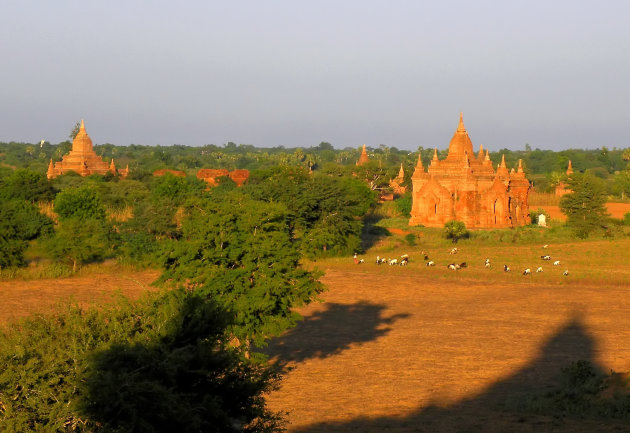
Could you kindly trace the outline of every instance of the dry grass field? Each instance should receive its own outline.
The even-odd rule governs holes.
[[[628,432],[630,427],[620,422],[565,419],[519,413],[512,409],[525,393],[545,391],[570,361],[586,358],[605,370],[630,371],[630,237],[619,240],[551,244],[547,249],[531,244],[503,244],[492,246],[461,243],[457,255],[449,255],[450,245],[403,247],[398,241],[375,245],[363,265],[355,265],[351,258],[327,259],[315,264],[326,273],[323,279],[328,288],[319,302],[300,310],[306,319],[283,336],[272,341],[265,350],[285,372],[279,389],[267,397],[272,410],[287,412],[288,431],[298,433],[337,432]],[[107,302],[116,290],[133,297],[143,292],[158,275],[156,271],[81,276],[68,279],[0,282],[0,321],[5,322],[28,314],[49,312],[70,299],[81,304]],[[377,252],[387,250],[392,257],[406,252],[413,259],[407,268],[373,264]],[[446,269],[445,263],[467,261],[468,267],[455,272]],[[544,266],[544,273],[522,276],[522,268]],[[419,251],[425,250],[438,266],[425,267]],[[543,253],[561,261],[561,267],[539,259]],[[484,268],[484,258],[491,258],[492,268]],[[502,264],[510,264],[512,272],[504,273]],[[561,275],[566,268],[571,272],[567,278]]]
[[[561,420],[551,417],[524,415],[506,409],[522,399],[524,393],[545,391],[569,362],[581,359],[590,360],[604,370],[629,371],[630,363],[630,239],[619,241],[551,245],[544,251],[540,246],[483,248],[470,254],[463,247],[455,257],[444,251],[429,252],[440,265],[429,269],[416,259],[406,268],[373,265],[371,256],[364,266],[332,259],[319,265],[327,269],[324,281],[330,290],[323,295],[324,302],[302,309],[305,320],[269,346],[267,352],[286,369],[281,388],[268,398],[273,409],[288,412],[290,432],[573,432],[630,431],[630,427],[619,422],[588,420]],[[453,273],[442,266],[455,258],[468,261],[469,267]],[[519,271],[527,263],[544,266],[544,273],[524,277]],[[562,261],[564,266],[556,267],[539,259],[543,251]],[[483,267],[484,256],[490,257],[495,266],[489,270]],[[514,269],[507,275],[500,268],[504,261]],[[567,278],[561,275],[565,266],[572,270]]]

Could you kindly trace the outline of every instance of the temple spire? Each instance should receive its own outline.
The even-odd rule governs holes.
[[[481,160],[482,160],[484,156],[483,146],[484,145],[480,144],[480,147],[478,155],[478,159]]]
[[[505,158],[505,157],[503,153],[502,158],[500,165],[501,168],[508,168],[506,167]]]
[[[518,161],[518,166],[517,173],[523,173],[522,162],[522,161],[520,158]]]
[[[460,118],[457,130],[459,132],[465,132],[466,130],[463,121],[463,112],[460,112]]]
[[[437,161],[438,159],[437,148],[434,149],[433,161]]]
[[[404,175],[403,164],[401,163],[399,172],[398,177],[400,178],[404,178]]]
[[[417,165],[416,163],[416,168],[420,168],[423,169],[422,156],[420,151],[418,158]]]
[[[566,173],[567,175],[571,175],[573,173],[572,164],[571,160],[569,160],[568,168],[567,169]]]

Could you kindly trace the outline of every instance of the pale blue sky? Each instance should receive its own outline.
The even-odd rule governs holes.
[[[223,144],[229,141],[264,146],[312,146],[326,140],[337,147],[385,144],[411,150],[418,146],[446,148],[462,112],[475,149],[480,143],[494,151],[504,147],[521,150],[526,143],[543,149],[629,147],[630,9],[629,1],[497,1],[219,1],[4,1],[0,5],[0,141],[64,141],[75,122],[83,117],[94,143],[183,145]]]

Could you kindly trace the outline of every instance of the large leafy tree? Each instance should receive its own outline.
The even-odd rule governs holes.
[[[360,236],[362,228],[361,218],[376,202],[377,194],[359,179],[333,175],[309,175],[306,170],[293,167],[288,167],[258,173],[244,190],[256,199],[268,202],[279,202],[285,204],[289,211],[290,224],[295,231],[295,236],[300,242],[300,248],[308,257],[315,257],[322,254],[335,254],[352,253],[360,248]]]
[[[578,237],[586,238],[592,231],[607,226],[608,213],[605,206],[606,200],[606,185],[604,181],[588,173],[574,173],[568,180],[568,188],[573,192],[562,197],[560,204],[561,211],[567,216],[567,225],[571,227]]]
[[[267,338],[280,333],[295,323],[299,316],[293,309],[310,302],[324,289],[317,280],[318,274],[303,269],[299,263],[300,255],[292,238],[292,231],[289,224],[290,213],[282,203],[269,203],[253,200],[238,190],[222,194],[219,200],[211,194],[186,207],[187,217],[183,222],[181,239],[173,242],[164,262],[165,271],[160,281],[185,284],[218,303],[233,316],[232,335],[243,345],[248,346],[251,341],[260,344]]]

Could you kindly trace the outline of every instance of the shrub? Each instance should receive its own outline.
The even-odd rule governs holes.
[[[44,431],[49,432],[141,432],[180,431],[265,432],[278,430],[279,418],[265,409],[262,394],[272,389],[276,376],[265,367],[245,358],[239,350],[225,345],[228,322],[225,315],[208,302],[181,289],[162,294],[153,294],[135,302],[123,301],[111,306],[86,310],[73,307],[58,315],[33,317],[0,331],[0,430],[10,432]]]
[[[624,225],[630,226],[630,212],[626,212],[623,217],[623,221]]]
[[[452,239],[453,243],[455,243],[460,239],[465,238],[469,238],[470,234],[466,227],[464,223],[460,221],[450,221],[445,224],[443,234],[448,239]]]

